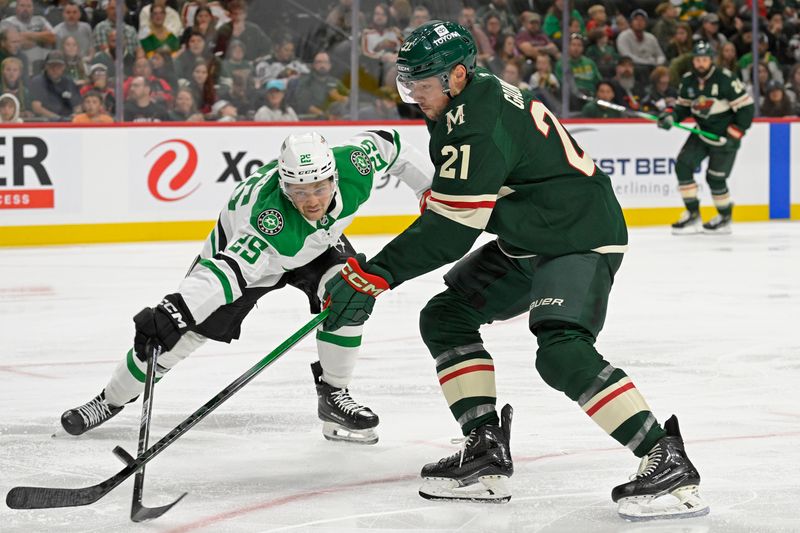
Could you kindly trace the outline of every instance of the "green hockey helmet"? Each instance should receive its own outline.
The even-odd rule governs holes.
[[[692,51],[692,57],[697,57],[704,56],[709,57],[713,59],[715,54],[714,49],[710,45],[710,44],[704,41],[697,41],[694,45]]]
[[[473,75],[476,67],[477,49],[474,39],[467,29],[456,22],[433,20],[415,29],[408,37],[400,48],[397,61],[397,83],[400,94],[405,102],[416,103],[411,95],[414,82],[435,76],[439,78],[445,93],[449,92],[448,78],[452,68],[461,63],[466,69],[469,78]]]

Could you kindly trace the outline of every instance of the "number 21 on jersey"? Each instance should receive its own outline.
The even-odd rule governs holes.
[[[468,178],[470,151],[470,145],[461,145],[457,147],[450,145],[446,145],[441,149],[441,154],[447,158],[440,168],[439,175],[441,178],[454,179],[457,177],[464,180]]]
[[[557,119],[543,103],[535,100],[531,102],[530,113],[537,128],[545,137],[549,136],[551,126],[545,120],[545,116],[549,117],[563,146],[565,155],[569,164],[575,169],[588,176],[592,176],[595,171],[595,163],[585,151],[582,155],[579,155],[571,139],[561,123]]]

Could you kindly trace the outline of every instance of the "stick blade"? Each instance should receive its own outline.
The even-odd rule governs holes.
[[[163,506],[150,508],[144,506],[139,502],[134,502],[131,509],[131,520],[138,523],[155,519],[163,515],[183,499],[189,493],[183,493],[180,497],[170,504]]]
[[[92,504],[107,493],[99,485],[82,489],[72,489],[37,487],[13,487],[6,496],[6,505],[12,509],[37,509],[82,506]]]

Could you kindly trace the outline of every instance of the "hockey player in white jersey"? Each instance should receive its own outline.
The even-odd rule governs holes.
[[[69,434],[79,435],[102,424],[121,411],[124,405],[135,400],[144,389],[148,343],[156,343],[165,351],[157,359],[157,380],[209,339],[228,342],[239,337],[241,323],[261,296],[290,284],[307,294],[312,313],[319,313],[325,284],[355,252],[343,234],[361,205],[369,198],[375,180],[390,173],[411,187],[419,199],[430,187],[433,169],[428,157],[402,142],[397,131],[367,131],[358,135],[345,144],[331,148],[318,133],[291,135],[283,142],[279,158],[262,167],[236,187],[193,265],[176,292],[165,296],[159,305],[144,309],[134,317],[136,331],[134,345],[117,367],[102,392],[87,403],[64,412],[60,423]],[[323,434],[328,439],[374,445],[377,440],[378,415],[351,398],[348,389],[360,347],[363,325],[353,325],[332,333],[318,330],[316,335],[319,360],[311,365],[318,396],[318,414],[323,423]]]

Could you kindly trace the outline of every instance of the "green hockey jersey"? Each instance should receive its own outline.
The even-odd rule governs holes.
[[[451,100],[437,121],[426,121],[430,133],[429,154],[435,168],[431,194],[425,213],[370,261],[391,273],[394,285],[461,258],[484,230],[498,236],[501,247],[509,256],[542,255],[555,256],[578,252],[623,252],[627,244],[627,232],[622,212],[608,177],[578,145],[552,113],[542,103],[479,67],[467,87]]]
[[[743,82],[733,75],[730,71],[713,66],[704,79],[699,78],[694,72],[690,71],[684,74],[681,80],[678,98],[673,113],[678,123],[690,116],[694,118],[700,128],[708,132],[737,139],[750,127],[754,114],[753,100],[746,91]],[[728,129],[732,125],[733,131]]]
[[[433,166],[424,154],[402,142],[397,131],[368,131],[357,135],[344,145],[332,148],[338,175],[338,191],[326,214],[321,220],[312,222],[304,217],[280,190],[276,159],[264,165],[241,183],[234,191],[205,243],[199,259],[178,288],[196,322],[200,323],[219,307],[235,301],[247,287],[273,287],[285,273],[306,265],[338,242],[344,230],[352,221],[358,209],[370,196],[374,181],[386,174],[394,175],[411,187],[419,199],[430,187]]]

